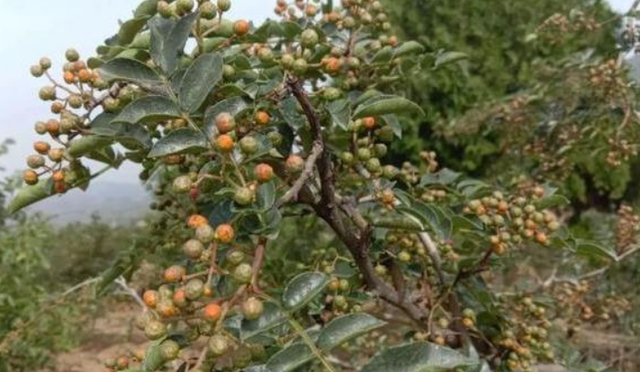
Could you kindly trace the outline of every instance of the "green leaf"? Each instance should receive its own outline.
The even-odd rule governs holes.
[[[396,48],[395,52],[394,57],[400,57],[406,55],[423,53],[425,49],[423,45],[415,41],[408,41]]]
[[[228,41],[228,38],[224,37],[213,37],[209,38],[205,38],[203,44],[203,48],[204,52],[210,52],[217,49]]]
[[[205,111],[204,120],[204,132],[210,137],[216,133],[215,124],[216,117],[221,113],[225,112],[235,117],[245,110],[249,108],[250,101],[242,97],[231,97],[216,104]]]
[[[145,50],[134,48],[128,48],[119,53],[116,57],[117,58],[124,58],[136,60],[143,62],[143,61],[148,60],[149,56],[148,52]]]
[[[85,155],[86,158],[90,159],[110,165],[115,168],[119,167],[123,160],[123,157],[113,149],[110,145],[97,150],[90,152]]]
[[[282,297],[282,302],[285,309],[292,312],[297,310],[304,306],[323,291],[329,281],[328,275],[318,272],[306,272],[297,276],[289,282],[284,291]]]
[[[445,372],[461,367],[472,367],[480,365],[478,361],[465,356],[461,353],[452,349],[429,343],[412,343],[388,349],[380,353],[371,360],[369,364],[362,369],[362,372]]]
[[[334,124],[338,126],[343,130],[347,130],[350,121],[351,115],[350,101],[347,99],[340,100],[334,101],[326,105],[326,107],[332,119]]]
[[[434,185],[449,185],[455,182],[462,175],[447,168],[444,168],[436,173],[427,174],[423,176],[420,182],[420,186]]]
[[[218,53],[206,53],[198,57],[189,68],[183,78],[181,83],[179,95],[180,103],[183,108],[191,113],[196,111],[203,103],[216,84],[222,79],[223,69],[223,61],[222,56]]]
[[[570,204],[570,200],[563,196],[558,194],[554,194],[543,198],[535,202],[536,208],[540,210],[545,209],[558,207],[563,206]]]
[[[386,324],[387,323],[365,313],[357,313],[342,316],[335,319],[330,322],[326,326],[321,332],[316,343],[320,350],[329,351],[348,341],[365,334]]]
[[[270,372],[266,367],[266,365],[254,365],[243,369],[242,371],[245,372]]]
[[[274,205],[276,197],[276,188],[275,183],[272,181],[267,183],[260,185],[257,192],[257,200],[261,210],[265,210],[269,209]]]
[[[400,230],[420,232],[425,231],[425,227],[418,221],[408,216],[395,215],[397,216],[388,216],[375,218],[373,222],[374,226],[378,228],[396,229]]]
[[[120,80],[131,82],[142,85],[152,85],[160,83],[160,78],[156,72],[143,63],[134,59],[124,58],[116,58],[107,62],[98,69],[102,77],[107,81]]]
[[[286,21],[281,24],[283,29],[283,35],[287,40],[291,40],[295,38],[297,36],[302,33],[303,29],[297,22],[290,21]]]
[[[93,135],[89,135],[78,139],[74,139],[71,143],[68,149],[68,154],[74,158],[78,158],[88,153],[99,150],[103,148],[112,144],[113,142],[111,139],[99,136]]]
[[[153,343],[146,351],[144,360],[143,364],[144,372],[154,372],[161,368],[165,364],[160,351],[160,347],[162,340],[158,340]]]
[[[50,196],[53,195],[53,182],[49,179],[42,179],[35,185],[22,187],[12,200],[7,209],[9,214],[13,214],[26,207]]]
[[[99,296],[103,295],[112,283],[121,276],[128,277],[133,273],[138,266],[140,250],[139,243],[134,242],[127,251],[120,252],[117,257],[114,263],[101,275],[101,279],[96,287],[96,294]]]
[[[132,150],[149,149],[152,145],[151,136],[145,127],[137,124],[125,123],[120,123],[121,125],[115,138],[121,144],[128,149]]]
[[[136,100],[127,105],[117,117],[113,121],[114,123],[123,122],[135,124],[149,122],[159,122],[168,119],[181,117],[181,113],[179,107],[169,98],[161,96],[151,95],[153,96],[146,96]]]
[[[281,311],[277,304],[270,302],[264,302],[264,310],[260,318],[256,320],[251,320],[243,319],[241,327],[241,336],[242,340],[248,340],[263,333],[265,333],[286,322],[287,318],[285,313]]]
[[[131,19],[127,21],[122,24],[118,34],[118,43],[123,46],[131,43],[139,32],[141,31],[146,24],[149,17],[147,16],[142,16],[142,17]]]
[[[281,101],[279,105],[279,109],[286,122],[290,125],[295,129],[298,129],[303,127],[308,123],[306,118],[299,109],[297,100],[293,97],[289,97]]]
[[[355,112],[354,118],[360,118],[372,116],[374,117],[391,114],[416,114],[425,115],[421,107],[415,103],[405,98],[397,96],[379,96],[371,99],[358,106]]]
[[[437,55],[434,64],[434,69],[437,69],[443,66],[463,60],[470,58],[466,53],[460,52],[451,51],[449,52],[442,52]]]
[[[151,55],[153,59],[162,69],[167,75],[171,75],[177,66],[179,57],[183,52],[193,24],[199,13],[195,12],[181,18],[177,21],[160,17],[154,18],[148,22],[151,33]]]
[[[156,143],[151,150],[148,156],[151,157],[159,157],[171,154],[184,152],[189,150],[202,149],[206,149],[209,144],[207,138],[198,130],[191,128],[181,128],[171,132]]]
[[[375,54],[370,62],[371,63],[386,63],[390,62],[394,55],[393,48],[389,46],[385,46],[385,47],[381,49]]]
[[[610,259],[617,262],[618,256],[615,250],[611,246],[594,241],[578,239],[575,243],[575,249],[576,253],[590,259]]]
[[[274,354],[269,360],[266,365],[266,370],[270,372],[291,372],[311,361],[314,357],[313,353],[307,345],[303,343],[296,343]]]
[[[396,115],[383,115],[382,117],[385,122],[390,126],[395,136],[399,138],[402,138],[402,127]]]
[[[410,208],[400,208],[405,212],[411,212],[411,214],[420,216],[422,221],[430,226],[433,231],[442,239],[449,239],[453,229],[452,221],[444,211],[444,210],[437,206],[432,204],[427,204],[421,201],[416,200]]]

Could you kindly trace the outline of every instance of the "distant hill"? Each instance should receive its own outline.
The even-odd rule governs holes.
[[[99,215],[103,221],[124,224],[134,222],[145,215],[149,211],[148,207],[151,200],[151,196],[142,185],[111,182],[105,182],[95,181],[86,192],[79,190],[73,190],[64,195],[52,197],[28,208],[27,213],[41,213],[53,217],[52,222],[58,225],[81,221],[87,221],[93,213]]]

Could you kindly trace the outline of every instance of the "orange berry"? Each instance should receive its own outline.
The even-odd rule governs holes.
[[[184,289],[180,288],[174,292],[172,299],[174,304],[179,307],[183,307],[187,305],[187,302],[186,293]]]
[[[474,321],[472,319],[468,318],[463,318],[462,321],[463,325],[467,328],[471,328],[474,327]]]
[[[55,171],[52,176],[53,181],[58,182],[63,182],[65,178],[65,172],[61,170],[57,171]]]
[[[64,106],[62,102],[58,101],[55,102],[51,104],[51,112],[55,114],[59,114],[64,110]]]
[[[38,141],[34,143],[34,150],[39,153],[44,155],[48,153],[50,149],[50,147],[49,143],[42,141]]]
[[[229,152],[233,151],[235,144],[234,140],[228,135],[224,134],[219,136],[216,140],[216,144],[219,150],[225,153],[229,153]]]
[[[268,182],[273,178],[274,174],[273,168],[270,165],[263,163],[259,164],[255,167],[255,174],[256,178],[259,182],[264,183]]]
[[[500,201],[498,204],[497,208],[500,213],[505,213],[508,211],[509,207],[508,203],[504,201]]]
[[[293,175],[298,174],[303,171],[305,163],[304,159],[297,155],[291,155],[286,159],[285,164],[286,169],[287,173],[291,174]]]
[[[221,224],[223,225],[219,225],[216,229],[216,234],[217,240],[223,243],[229,243],[233,240],[235,236],[235,232],[232,226],[228,224]]]
[[[67,84],[71,84],[75,83],[76,79],[76,77],[74,73],[70,71],[66,71],[63,76],[63,79]]]
[[[235,34],[239,36],[242,36],[248,33],[250,28],[249,23],[245,20],[239,20],[234,23],[233,29]]]
[[[257,124],[262,125],[267,125],[270,121],[270,117],[268,113],[264,111],[258,111],[255,115],[255,120]]]
[[[394,35],[393,35],[389,37],[388,42],[389,45],[395,47],[398,43],[398,37]]]
[[[86,83],[92,80],[92,74],[89,70],[85,69],[81,69],[78,73],[78,77],[81,82]]]
[[[128,367],[130,362],[129,358],[125,356],[122,356],[117,359],[117,365],[118,369],[122,370],[127,368]]]
[[[159,301],[159,294],[157,291],[153,290],[148,290],[144,292],[143,297],[143,301],[147,306],[151,308],[155,308],[157,305]]]
[[[493,252],[498,255],[503,255],[506,251],[506,247],[504,244],[500,243],[493,246]]]
[[[186,274],[186,271],[184,267],[176,265],[175,265],[166,269],[164,273],[164,277],[165,281],[172,283],[177,283],[175,282],[183,281],[182,280]]]
[[[59,133],[60,129],[60,125],[58,121],[54,119],[50,119],[52,120],[47,121],[46,125],[46,129],[48,133],[52,135],[56,135]]]
[[[376,126],[376,119],[372,117],[366,117],[362,119],[363,126],[368,130],[373,130]]]
[[[331,74],[339,72],[341,68],[341,63],[340,59],[333,57],[326,59],[325,70],[326,72]]]
[[[208,225],[209,221],[206,217],[198,214],[195,214],[188,217],[187,222],[188,227],[193,228],[191,229],[196,229],[201,226]]]
[[[536,242],[543,245],[548,243],[548,239],[547,235],[543,232],[538,232],[535,236],[535,238]]]
[[[23,179],[26,184],[30,185],[34,185],[38,183],[38,178],[39,178],[36,172],[32,170],[25,170],[23,174]]]
[[[179,311],[177,307],[170,301],[162,301],[157,305],[156,310],[159,315],[164,318],[168,318],[173,316],[178,315]]]
[[[483,205],[479,205],[481,206],[478,206],[476,210],[476,214],[481,215],[482,215],[486,213],[486,209]]]
[[[536,197],[543,197],[545,193],[545,192],[544,188],[540,187],[535,187],[533,191],[533,192]]]
[[[209,304],[204,308],[203,315],[204,319],[211,322],[215,322],[219,320],[221,316],[222,310],[219,304]]]

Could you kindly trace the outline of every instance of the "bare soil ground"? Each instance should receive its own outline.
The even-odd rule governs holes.
[[[81,347],[66,353],[56,356],[53,369],[47,369],[39,372],[106,372],[103,362],[107,359],[129,354],[129,352],[144,346],[146,340],[143,334],[132,325],[132,321],[139,312],[139,308],[128,305],[122,305],[116,310],[103,317],[98,319],[92,324],[87,325],[90,329]]]

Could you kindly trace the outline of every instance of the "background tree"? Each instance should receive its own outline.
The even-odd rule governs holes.
[[[601,58],[617,56],[615,30],[617,23],[610,21],[616,17],[605,2],[585,0],[559,2],[548,0],[517,2],[490,1],[481,3],[461,0],[447,1],[429,1],[403,0],[388,2],[389,12],[400,35],[420,41],[437,59],[438,53],[450,52],[461,53],[465,56],[458,65],[446,66],[435,72],[428,70],[412,80],[407,94],[422,106],[427,114],[419,126],[410,126],[403,140],[391,149],[402,160],[409,154],[416,156],[423,147],[438,152],[445,166],[465,170],[481,177],[491,174],[490,166],[504,151],[500,146],[501,130],[468,131],[461,130],[454,135],[443,136],[450,131],[450,123],[470,110],[541,85],[539,70],[557,66],[574,54],[591,48]],[[557,14],[565,17],[562,31],[555,33],[555,40],[531,37],[549,18]],[[584,32],[576,32],[571,28],[586,17],[591,21],[580,26]]]

